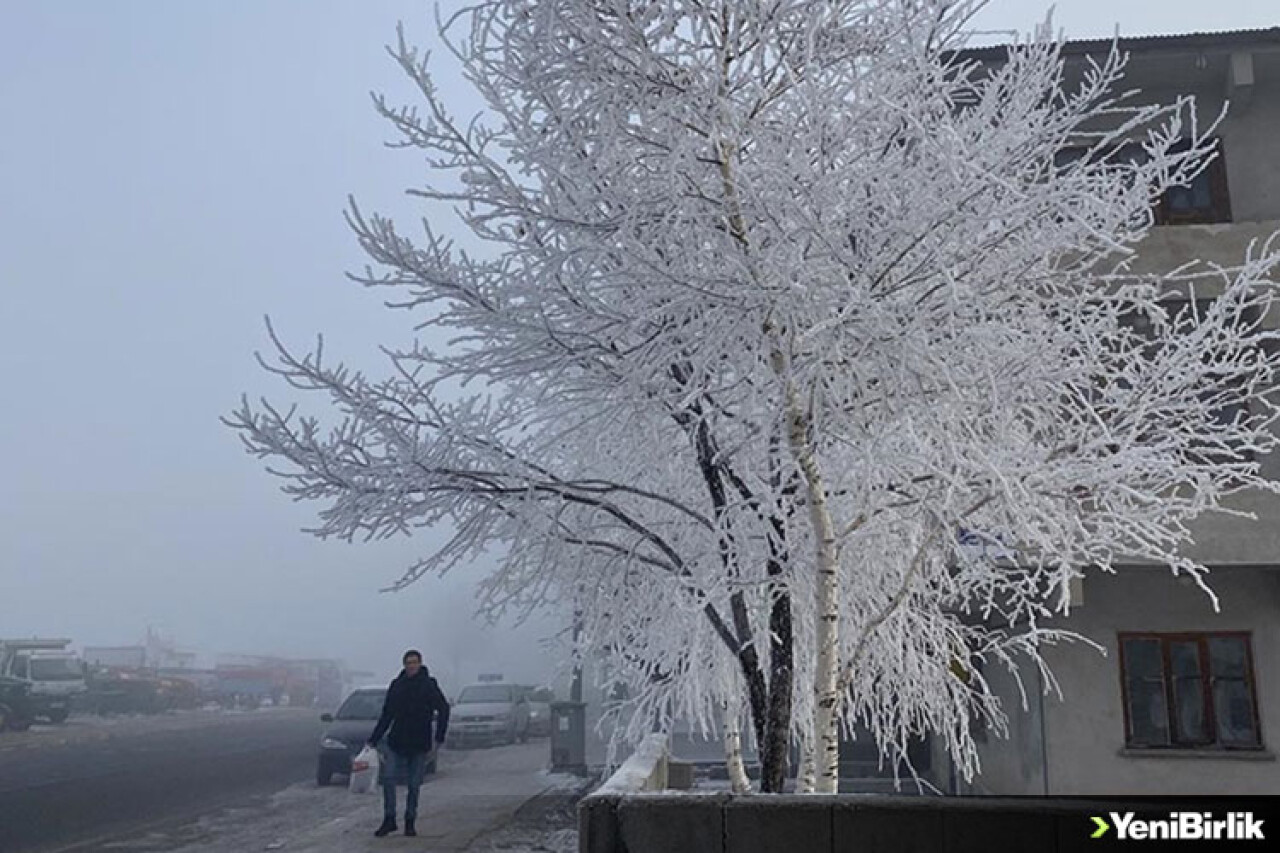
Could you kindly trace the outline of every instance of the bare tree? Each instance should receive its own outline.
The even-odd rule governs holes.
[[[1275,252],[1260,246],[1234,270],[1185,268],[1160,277],[1129,274],[1161,193],[1194,178],[1214,154],[1189,100],[1151,107],[1118,93],[1125,57],[1114,51],[1066,90],[1059,46],[1044,30],[995,66],[970,61],[962,49],[977,0],[800,0],[637,3],[624,0],[490,0],[439,26],[487,110],[472,121],[455,119],[434,87],[425,60],[401,38],[391,53],[418,88],[424,109],[375,104],[432,168],[423,199],[451,204],[489,253],[457,252],[430,221],[417,243],[352,204],[349,222],[377,269],[357,279],[402,293],[394,304],[457,336],[443,353],[419,345],[389,354],[394,374],[381,382],[279,345],[273,370],[298,389],[325,393],[344,418],[326,433],[317,420],[248,401],[229,420],[257,456],[285,461],[288,493],[325,503],[319,535],[384,536],[438,524],[454,531],[448,544],[407,571],[405,584],[501,545],[501,565],[483,586],[491,608],[566,605],[583,611],[582,650],[609,656],[634,689],[628,735],[684,715],[735,734],[742,713],[762,756],[762,791],[781,791],[789,743],[804,743],[811,768],[802,789],[837,790],[839,724],[866,723],[895,763],[915,734],[938,733],[966,776],[978,770],[968,722],[977,714],[1000,729],[1004,715],[975,664],[1011,666],[1072,635],[1041,624],[1068,605],[1063,591],[1082,566],[1148,559],[1201,578],[1203,568],[1181,556],[1190,521],[1242,488],[1267,487],[1255,459],[1273,448],[1274,334],[1258,322],[1271,306]],[[1006,537],[1018,550],[1016,563],[970,555],[956,545],[960,528]],[[1170,298],[1212,297],[1204,311],[1170,311]],[[447,391],[447,383],[479,386],[469,397]]]

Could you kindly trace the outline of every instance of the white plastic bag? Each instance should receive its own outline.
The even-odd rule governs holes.
[[[366,793],[372,790],[379,771],[380,759],[377,751],[367,745],[352,760],[351,771],[349,777],[348,788],[351,793]]]

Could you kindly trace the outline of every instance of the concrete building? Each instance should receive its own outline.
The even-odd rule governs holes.
[[[982,744],[983,772],[971,787],[937,779],[944,791],[987,794],[1280,794],[1280,766],[1273,751],[1280,745],[1280,497],[1254,492],[1231,500],[1231,507],[1256,514],[1256,520],[1214,514],[1196,523],[1193,556],[1213,569],[1209,581],[1220,600],[1220,610],[1190,580],[1174,580],[1165,567],[1133,567],[1114,574],[1088,573],[1073,595],[1075,606],[1063,624],[1105,648],[1105,657],[1081,645],[1056,649],[1046,656],[1066,698],[1040,697],[1037,673],[1024,673],[1031,706],[1023,712],[1011,677],[996,682],[1010,700],[1011,739],[990,739]],[[1141,89],[1143,98],[1166,103],[1181,95],[1194,94],[1201,116],[1214,118],[1229,99],[1228,114],[1218,133],[1222,157],[1192,188],[1172,194],[1160,205],[1159,224],[1141,248],[1143,269],[1164,272],[1196,259],[1230,266],[1242,260],[1250,243],[1280,230],[1280,28],[1266,30],[1130,39],[1120,44],[1132,56],[1124,88]],[[1110,50],[1110,42],[1074,42],[1065,49],[1073,65]],[[1267,476],[1280,481],[1280,455],[1264,461]],[[1002,49],[975,50],[980,59],[998,62]]]

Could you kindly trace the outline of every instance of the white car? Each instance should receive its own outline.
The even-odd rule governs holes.
[[[525,742],[529,735],[529,706],[524,689],[517,685],[498,683],[481,683],[465,687],[452,706],[446,744],[450,748],[472,745],[491,745],[497,743]]]

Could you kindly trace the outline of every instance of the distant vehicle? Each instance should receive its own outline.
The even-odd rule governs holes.
[[[289,679],[285,667],[272,665],[220,665],[215,669],[217,701],[226,709],[254,710],[264,705],[279,706]]]
[[[88,691],[79,702],[79,706],[84,712],[102,716],[117,714],[154,714],[163,710],[160,698],[159,681],[149,673],[103,666],[90,668],[87,679]]]
[[[7,730],[22,731],[30,727],[32,720],[32,712],[29,683],[21,679],[0,675],[0,732]]]
[[[83,657],[86,663],[92,667],[104,667],[133,670],[140,670],[147,667],[147,650],[145,646],[136,646],[117,646],[113,647],[91,646],[85,646]]]
[[[213,670],[205,670],[183,667],[181,668],[161,668],[155,671],[160,678],[180,682],[179,693],[175,707],[182,709],[195,709],[217,701],[217,673]],[[337,702],[332,703],[336,706]]]
[[[70,639],[32,639],[0,640],[0,675],[25,681],[30,689],[31,712],[34,717],[47,719],[56,724],[64,722],[70,714],[72,703],[87,690],[84,666],[79,656],[68,650]]]
[[[115,714],[155,714],[178,710],[193,710],[199,706],[199,689],[193,680],[160,673],[154,670],[104,666],[91,667],[87,678],[88,692],[76,702],[82,712],[105,716]]]
[[[452,709],[446,744],[452,748],[473,744],[483,744],[525,742],[529,736],[530,708],[524,689],[517,685],[497,683],[484,683],[464,687]]]
[[[528,687],[526,691],[526,698],[529,708],[529,735],[537,737],[547,736],[551,735],[551,705],[555,700],[554,691],[547,687]]]
[[[352,759],[363,748],[374,728],[382,710],[386,695],[386,687],[362,687],[351,692],[335,714],[323,714],[320,719],[329,725],[321,738],[316,777],[318,786],[328,786],[335,774],[345,775],[350,773]],[[425,769],[428,774],[436,772],[436,761],[432,760]]]
[[[286,661],[287,678],[286,689],[288,704],[294,707],[318,707],[322,709],[338,708],[346,694],[346,679],[341,665],[338,661],[323,659]]]

